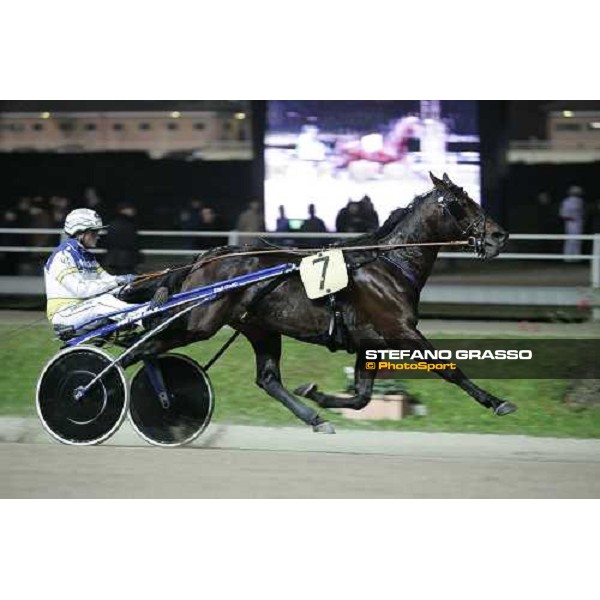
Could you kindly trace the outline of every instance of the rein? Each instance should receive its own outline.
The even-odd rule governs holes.
[[[235,257],[250,256],[272,254],[285,254],[308,255],[322,251],[327,248],[285,249],[275,249],[234,252],[207,258],[206,260],[200,259],[199,263],[194,262],[183,265],[141,275],[133,283],[139,283],[174,272],[196,266],[194,271],[214,261]],[[458,240],[443,242],[422,242],[418,243],[386,244],[367,245],[357,246],[336,246],[335,249],[347,251],[382,250],[386,252],[399,248],[437,246],[466,246],[476,248],[478,247],[477,239],[472,237],[467,240]]]

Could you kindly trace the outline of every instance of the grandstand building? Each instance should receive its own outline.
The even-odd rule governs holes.
[[[583,102],[555,102],[549,104],[546,113],[546,139],[535,139],[515,141],[511,142],[508,158],[510,162],[537,163],[571,163],[596,162],[600,160],[600,111],[597,107],[598,102],[585,104],[583,109],[577,108]],[[556,110],[561,104],[565,104],[564,108]]]
[[[215,160],[252,160],[251,119],[246,112],[190,111],[128,111],[124,112],[12,112],[0,113],[0,152],[103,152],[144,151],[154,158],[159,158],[172,156],[192,160],[196,159]]]

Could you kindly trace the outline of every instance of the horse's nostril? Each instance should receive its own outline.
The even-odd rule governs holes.
[[[506,241],[508,239],[509,235],[507,232],[503,231],[496,231],[492,233],[492,237],[497,243],[501,243]]]

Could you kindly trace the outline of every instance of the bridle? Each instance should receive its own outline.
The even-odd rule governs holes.
[[[458,202],[456,196],[449,191],[444,193],[436,189],[436,193],[440,194],[437,199],[437,204],[451,219],[462,240],[450,241],[446,245],[461,245],[470,249],[481,259],[485,258],[485,233],[487,217],[483,211],[474,219],[465,226],[461,225],[461,221],[466,215],[466,211]],[[405,277],[410,281],[415,288],[420,290],[421,284],[409,264],[400,257],[389,256],[382,253],[380,257],[387,262],[402,272]],[[421,243],[416,245],[426,245]]]
[[[437,201],[438,204],[441,208],[451,219],[460,236],[466,240],[470,249],[481,258],[485,258],[485,243],[487,216],[483,211],[474,219],[465,226],[460,223],[466,213],[464,209],[458,202],[458,200],[453,193],[450,197],[449,194],[440,192],[440,196]],[[454,211],[458,209],[464,214],[458,216]]]

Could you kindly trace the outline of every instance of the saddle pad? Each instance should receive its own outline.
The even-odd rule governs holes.
[[[300,263],[300,276],[308,298],[315,299],[334,293],[344,288],[348,285],[348,275],[344,257],[342,250],[336,249],[331,250],[325,250],[313,255],[304,258]]]

